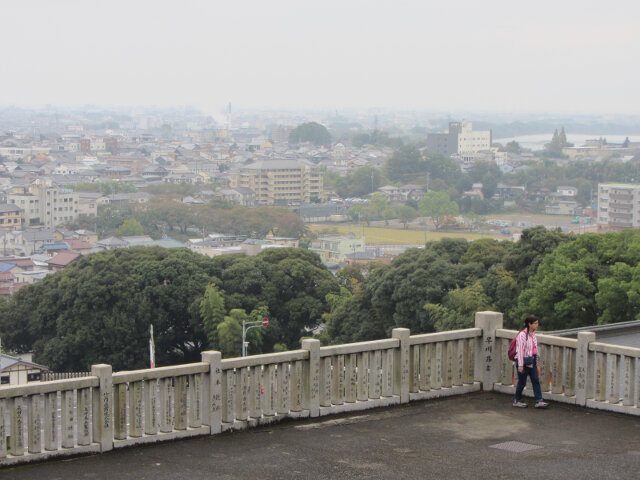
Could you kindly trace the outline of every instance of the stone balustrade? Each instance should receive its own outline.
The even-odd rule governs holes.
[[[590,332],[579,332],[577,339],[538,334],[540,380],[544,399],[577,405],[635,415],[640,415],[640,349],[600,343],[595,341],[596,335]],[[495,334],[498,339],[501,377],[494,385],[493,390],[513,395],[517,379],[514,363],[508,360],[507,353],[511,339],[517,335],[517,331],[498,329]],[[531,396],[533,391],[529,388],[523,394]]]
[[[305,418],[391,405],[482,390],[514,393],[514,370],[506,355],[509,342],[518,332],[502,329],[502,314],[494,312],[477,312],[475,328],[411,336],[408,329],[396,328],[389,339],[323,347],[315,339],[304,339],[300,350],[222,360],[220,352],[202,352],[202,362],[183,365],[113,373],[110,365],[94,365],[89,377],[0,388],[0,466],[89,452],[103,452],[136,444],[162,441],[247,428],[288,418]],[[593,333],[580,333],[577,340],[538,334],[541,362],[541,378],[546,399],[640,415],[639,368],[640,350],[597,343]]]

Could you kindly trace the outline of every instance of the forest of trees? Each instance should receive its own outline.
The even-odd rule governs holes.
[[[472,327],[475,311],[492,310],[504,312],[506,327],[517,328],[526,314],[535,313],[541,318],[541,330],[551,330],[631,320],[640,315],[640,231],[575,236],[536,227],[525,230],[519,243],[486,239],[471,241],[447,239],[427,244],[425,249],[410,249],[388,265],[371,264],[367,271],[347,266],[334,276],[322,264],[317,254],[301,249],[270,249],[254,257],[220,256],[213,259],[186,251],[141,247],[100,252],[78,260],[64,270],[20,290],[7,301],[0,301],[0,328],[3,333],[3,347],[18,351],[35,351],[35,360],[57,370],[87,370],[92,363],[110,363],[117,369],[143,368],[148,362],[149,324],[154,325],[158,366],[197,360],[202,349],[220,349],[225,357],[240,355],[241,320],[269,317],[270,327],[250,331],[250,354],[298,348],[300,340],[323,324],[325,328],[316,336],[325,344],[370,340],[388,337],[394,327],[408,327],[413,334]]]
[[[124,235],[121,230],[127,221],[130,225],[133,218],[142,228],[142,233],[157,238],[165,236],[193,237],[204,232],[221,232],[238,235],[244,235],[261,238],[270,233],[286,237],[301,238],[307,231],[302,219],[290,209],[281,207],[270,207],[266,206],[251,208],[233,205],[222,201],[212,201],[205,205],[191,205],[161,196],[153,197],[148,203],[141,205],[127,205],[123,206],[103,205],[98,206],[98,217],[81,216],[74,223],[67,225],[71,230],[86,229],[97,231],[101,238],[113,235]]]

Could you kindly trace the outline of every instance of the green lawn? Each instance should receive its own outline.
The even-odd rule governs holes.
[[[318,224],[309,224],[310,230],[317,234],[347,235],[352,232],[357,236],[364,236],[367,244],[374,245],[399,245],[403,244],[414,245],[420,245],[425,243],[425,232],[418,230],[407,230],[395,228],[373,227],[359,226],[356,224],[342,224],[338,225]],[[469,240],[474,240],[482,238],[490,238],[505,239],[505,237],[483,235],[466,232],[436,232],[428,231],[426,234],[426,241],[438,241],[444,238],[463,238]]]

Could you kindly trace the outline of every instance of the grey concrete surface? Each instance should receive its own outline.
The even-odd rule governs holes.
[[[476,393],[463,396],[420,402],[396,407],[287,423],[250,430],[120,450],[109,453],[2,470],[0,479],[155,479],[360,479],[636,479],[640,478],[640,417],[611,413],[554,403],[546,410],[512,408],[510,396],[494,393]],[[520,442],[541,448],[518,453],[492,447],[507,442]]]

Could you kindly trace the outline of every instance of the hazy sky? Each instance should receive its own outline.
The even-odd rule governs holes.
[[[295,0],[160,1],[22,0],[0,2],[0,64],[0,104],[192,105],[215,111],[228,102],[241,106],[338,109],[352,107],[377,107],[477,111],[575,113],[640,113],[640,3],[635,1],[545,0],[526,2],[519,0],[392,1],[330,0],[315,1]]]

